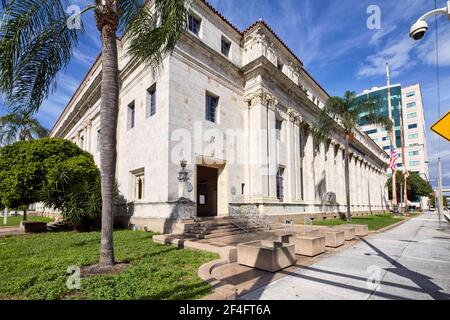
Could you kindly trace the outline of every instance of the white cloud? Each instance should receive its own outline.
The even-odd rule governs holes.
[[[387,28],[383,28],[375,32],[369,41],[369,45],[376,46],[378,46],[383,38],[391,33],[397,29],[397,27],[396,25],[392,25]]]
[[[411,58],[411,51],[414,47],[414,41],[404,36],[403,38],[392,40],[380,51],[373,55],[367,57],[365,64],[361,66],[357,73],[359,78],[378,76],[382,75],[386,73],[385,64],[389,62],[391,69],[392,77],[398,76],[402,72],[415,65],[416,63]]]
[[[430,23],[430,30],[423,42],[417,47],[417,54],[420,59],[426,64],[431,65],[436,65],[436,47],[435,34],[434,23],[432,26]],[[446,23],[439,28],[438,37],[439,43],[439,61],[441,66],[450,66],[450,23],[445,20],[440,20]]]

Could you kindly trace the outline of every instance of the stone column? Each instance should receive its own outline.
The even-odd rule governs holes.
[[[289,108],[288,111],[289,120],[288,123],[288,139],[287,143],[289,182],[289,196],[288,198],[292,201],[296,201],[301,200],[300,192],[300,168],[301,164],[300,149],[300,126],[301,118],[300,114],[293,109]]]
[[[314,175],[315,177],[314,170],[314,151],[313,138],[311,133],[308,128],[305,131],[305,146],[303,174],[304,174],[304,185],[305,201],[311,202],[315,202],[315,180]]]
[[[271,107],[275,102],[273,97],[263,90],[259,90],[246,98],[248,109],[246,109],[248,146],[248,170],[247,168],[248,194],[251,200],[263,200],[272,198],[273,191],[277,192],[272,185],[272,180],[275,181],[275,176],[272,175],[272,168],[268,166],[273,164],[273,155],[275,154],[271,143],[272,125],[274,129],[274,113]]]

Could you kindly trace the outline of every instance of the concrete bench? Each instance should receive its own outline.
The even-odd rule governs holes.
[[[295,249],[293,244],[269,241],[254,241],[246,243],[239,244],[237,248],[237,255],[238,263],[242,265],[270,272],[276,272],[296,264]]]
[[[326,251],[325,244],[326,239],[325,236],[320,236],[311,234],[309,235],[296,235],[290,238],[290,243],[295,245],[295,254],[311,257],[313,257],[325,252]]]
[[[349,225],[344,225],[350,227],[354,227],[355,229],[355,235],[361,237],[367,236],[369,234],[368,225],[362,225],[353,224]]]
[[[39,233],[46,232],[47,230],[47,223],[43,222],[27,221],[22,221],[20,224],[20,228],[26,233]]]

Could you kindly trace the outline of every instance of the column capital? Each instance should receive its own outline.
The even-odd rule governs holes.
[[[290,121],[291,121],[295,124],[301,125],[303,122],[303,118],[301,114],[294,109],[295,108],[290,107],[289,109],[288,107],[287,113],[289,117]]]
[[[270,107],[272,110],[276,110],[275,109],[278,104],[278,99],[277,99],[267,91],[266,90],[261,88],[256,91],[245,98],[245,102],[247,103],[247,108],[251,108],[254,106],[259,104]]]

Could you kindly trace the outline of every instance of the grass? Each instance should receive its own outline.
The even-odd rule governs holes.
[[[391,214],[383,214],[379,215],[372,215],[356,217],[353,217],[351,224],[367,224],[370,231],[376,231],[396,223],[397,223],[405,218],[398,218]],[[348,223],[347,221],[340,219],[336,219],[338,220],[334,220],[316,221],[314,223],[315,225],[328,226],[332,226],[344,224]]]
[[[3,216],[0,217],[0,228],[13,227],[17,227],[19,226],[21,221],[22,221],[22,216],[18,215],[17,217],[13,216],[8,216],[7,221],[7,225],[3,224]],[[28,215],[27,217],[27,221],[36,221],[50,223],[48,222],[53,222],[52,218],[41,217],[37,216],[32,216]]]
[[[25,236],[12,236],[0,239],[0,299],[87,299],[104,300],[117,299],[121,300],[134,299],[196,299],[210,293],[211,287],[197,276],[198,268],[204,263],[216,259],[216,255],[199,251],[181,250],[171,246],[160,245],[152,242],[152,233],[126,231],[115,231],[114,238],[116,261],[128,261],[131,265],[123,273],[112,275],[98,275],[81,279],[81,290],[69,290],[66,285],[68,278],[67,269],[71,266],[85,266],[95,264],[99,257],[100,234],[98,232],[84,233],[67,232],[63,233],[53,233]]]

